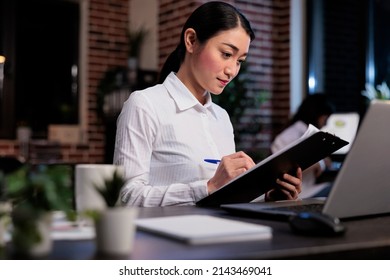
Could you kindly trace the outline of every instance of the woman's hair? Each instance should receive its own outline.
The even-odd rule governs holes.
[[[220,32],[232,29],[241,25],[250,37],[251,41],[253,40],[255,36],[249,22],[241,12],[233,6],[224,2],[213,1],[204,4],[197,8],[190,16],[184,25],[181,33],[180,42],[176,48],[168,57],[162,68],[159,78],[159,83],[162,83],[171,71],[177,72],[179,70],[180,66],[184,59],[186,51],[184,40],[184,34],[187,29],[190,28],[194,29],[197,35],[198,41],[202,44]]]
[[[324,115],[328,116],[335,112],[334,106],[330,102],[325,94],[319,93],[315,94],[311,94],[306,97],[299,107],[297,111],[291,120],[291,124],[297,121],[302,121],[307,124],[312,124],[318,127],[318,123],[319,117]]]

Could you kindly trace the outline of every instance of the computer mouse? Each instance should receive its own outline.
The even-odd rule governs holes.
[[[306,212],[303,212],[296,215],[290,217],[289,222],[290,227],[292,231],[298,234],[308,235],[315,236],[338,236],[344,234],[346,230],[345,226],[341,223],[339,219],[326,214]]]

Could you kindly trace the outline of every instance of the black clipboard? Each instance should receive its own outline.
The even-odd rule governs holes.
[[[270,156],[257,164],[252,168],[248,170],[208,196],[200,200],[196,204],[197,206],[216,207],[222,204],[241,203],[247,203],[262,195],[274,187],[276,183],[276,179],[281,177],[283,173],[295,174],[298,167],[304,170],[319,161],[323,159],[344,146],[348,144],[348,142],[336,136],[326,132],[318,131],[303,139],[301,139],[295,144]]]

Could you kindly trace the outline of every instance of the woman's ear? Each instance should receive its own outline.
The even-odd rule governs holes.
[[[185,30],[184,35],[184,41],[186,48],[186,49],[189,53],[193,53],[194,51],[194,47],[197,41],[197,37],[195,29],[189,28]]]

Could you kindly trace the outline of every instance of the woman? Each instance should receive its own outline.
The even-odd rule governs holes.
[[[292,118],[287,124],[284,130],[276,136],[271,146],[271,151],[274,153],[280,150],[302,136],[305,132],[310,124],[319,129],[323,128],[325,126],[330,115],[336,111],[333,106],[328,100],[326,95],[321,93],[318,93],[309,95],[305,98]],[[317,179],[327,167],[331,165],[331,158],[325,158],[325,159],[315,164],[307,169],[303,172],[302,187],[302,192],[299,198],[303,198],[315,196],[326,196],[330,189],[328,183],[318,184],[316,183]]]
[[[218,189],[232,179],[255,165],[252,159],[243,152],[235,152],[233,128],[226,110],[211,102],[211,94],[221,94],[226,85],[237,75],[241,64],[246,60],[251,40],[255,39],[254,34],[247,19],[234,7],[224,2],[207,2],[194,11],[185,24],[182,31],[179,44],[176,49],[168,58],[162,69],[160,77],[161,83],[145,90],[133,92],[125,103],[118,119],[116,140],[113,163],[125,166],[125,174],[128,181],[121,193],[121,200],[124,205],[151,207],[152,206],[191,205]],[[267,193],[266,198],[270,200],[275,198],[296,199],[300,191],[301,179],[301,171],[298,167],[297,177],[286,174],[278,182],[278,187]],[[221,159],[219,164],[205,162],[206,158]]]

